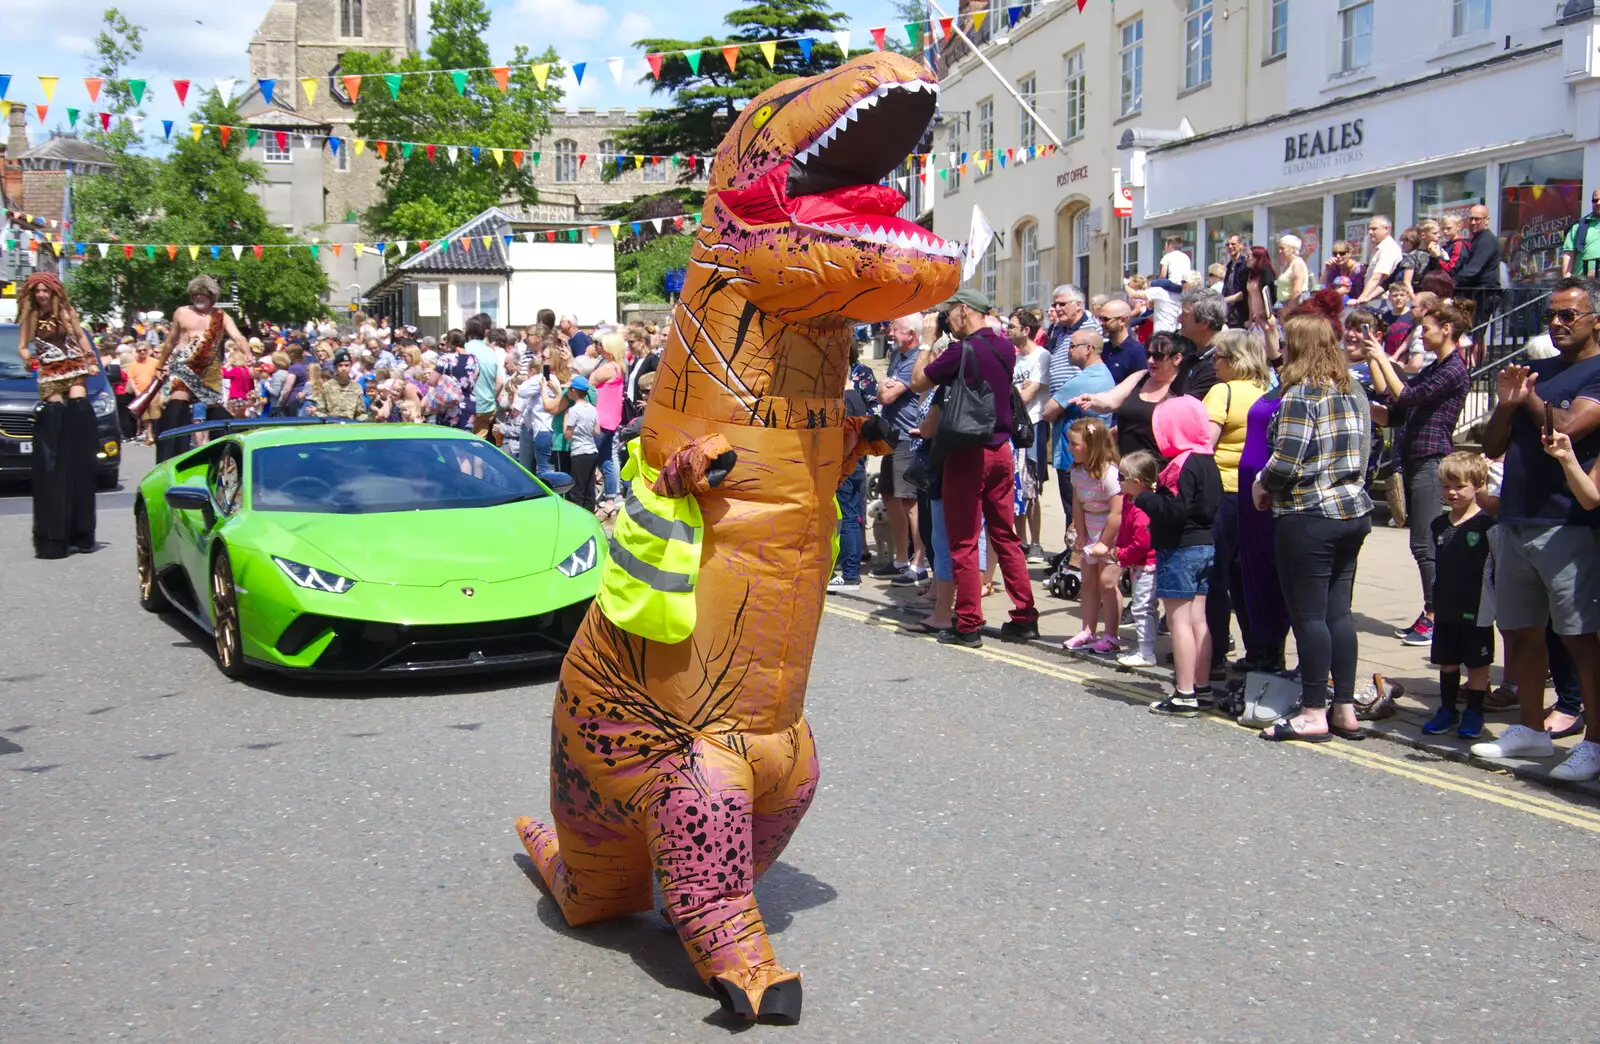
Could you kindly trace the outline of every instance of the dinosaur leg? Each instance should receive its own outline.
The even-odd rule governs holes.
[[[727,1011],[747,1019],[789,1023],[798,1021],[800,1009],[799,976],[778,966],[753,894],[755,827],[752,768],[742,756],[719,744],[700,739],[665,775],[649,807],[649,844],[669,916],[697,970]]]
[[[792,739],[785,743],[788,768],[754,803],[754,874],[758,881],[782,853],[809,807],[817,789],[819,778],[818,762],[811,730],[804,718],[791,729]],[[757,762],[757,786],[766,783],[761,762]]]

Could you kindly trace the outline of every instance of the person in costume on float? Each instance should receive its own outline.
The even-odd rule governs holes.
[[[248,353],[249,345],[230,316],[217,307],[221,289],[210,275],[200,275],[187,286],[191,304],[177,309],[158,362],[158,369],[166,375],[168,399],[157,426],[157,464],[177,456],[192,448],[183,438],[163,439],[161,434],[193,423],[195,402],[203,404],[207,421],[228,419],[222,375],[223,343],[224,337],[236,349]],[[204,433],[194,436],[194,446],[206,442]]]
[[[19,353],[25,369],[35,369],[40,401],[34,430],[32,460],[33,536],[37,558],[63,558],[73,549],[89,553],[95,546],[95,474],[98,437],[95,414],[87,397],[86,377],[99,372],[93,347],[57,276],[39,271],[25,280],[19,302],[20,335]]]
[[[794,1023],[801,1014],[800,976],[778,964],[753,893],[754,884],[781,854],[816,793],[819,763],[803,704],[828,583],[838,554],[836,489],[864,455],[892,453],[892,434],[881,418],[848,417],[843,398],[856,322],[881,322],[947,301],[960,282],[960,249],[897,217],[906,197],[878,181],[915,147],[934,116],[937,87],[920,63],[892,53],[875,52],[816,77],[787,79],[747,103],[718,147],[684,285],[645,413],[617,434],[628,455],[620,477],[631,484],[605,557],[591,541],[572,562],[601,569],[600,590],[566,656],[554,705],[550,759],[551,825],[523,817],[514,828],[568,925],[579,926],[651,909],[654,884],[697,972],[728,1013],[750,1020]]]

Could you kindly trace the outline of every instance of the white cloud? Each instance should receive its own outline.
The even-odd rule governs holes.
[[[524,39],[532,37],[561,40],[567,39],[590,40],[601,36],[610,20],[610,14],[604,7],[579,0],[518,0],[507,14],[512,23],[507,27],[515,39]]]
[[[636,12],[630,12],[621,18],[616,36],[631,47],[634,42],[652,36],[653,28],[651,20],[647,15]]]

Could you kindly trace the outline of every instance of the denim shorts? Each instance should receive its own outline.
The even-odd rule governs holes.
[[[1157,598],[1182,600],[1207,595],[1214,557],[1214,547],[1210,545],[1194,545],[1168,550],[1158,550],[1155,585]]]

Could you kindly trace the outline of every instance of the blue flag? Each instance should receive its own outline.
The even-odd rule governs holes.
[[[797,41],[804,61],[809,62],[811,58],[813,44],[813,40],[808,37],[802,37]]]
[[[3,99],[8,90],[12,78],[11,74],[0,74],[0,99]]]
[[[573,63],[571,68],[577,84],[581,86],[584,72],[586,68],[586,62]]]
[[[277,79],[258,79],[258,85],[267,104],[273,104],[273,93]]]
[[[161,120],[164,132],[164,138],[170,142],[170,139],[173,128],[173,121],[169,120]]]

